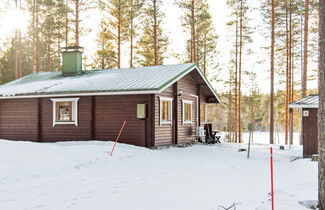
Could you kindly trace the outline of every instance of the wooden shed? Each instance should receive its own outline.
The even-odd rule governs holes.
[[[71,49],[63,53],[63,72],[38,72],[0,86],[0,139],[25,140],[43,142],[94,140],[114,140],[122,123],[127,120],[126,126],[121,136],[121,142],[146,147],[152,147],[193,142],[195,138],[194,132],[196,127],[201,124],[199,116],[201,112],[200,104],[213,103],[220,103],[216,93],[197,65],[192,63],[173,65],[143,67],[128,69],[110,69],[82,71],[81,51],[77,49]]]
[[[309,157],[313,155],[314,154],[318,154],[318,119],[317,115],[319,104],[319,99],[318,95],[311,95],[309,96],[301,99],[297,101],[292,103],[289,106],[291,112],[293,108],[297,108],[302,109],[302,123],[301,134],[303,145],[303,156],[305,157]]]

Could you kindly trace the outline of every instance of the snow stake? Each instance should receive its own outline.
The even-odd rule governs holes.
[[[110,151],[110,156],[112,156],[114,150],[117,142],[118,142],[120,136],[125,126],[126,122],[125,120],[121,127],[117,137],[114,144],[111,153]]]
[[[270,168],[271,172],[270,170],[271,174],[271,194],[272,206],[272,210],[274,210],[274,182],[273,177],[274,179],[273,174],[273,150],[271,146],[270,149]]]

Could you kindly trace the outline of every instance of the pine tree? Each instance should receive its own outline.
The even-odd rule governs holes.
[[[67,20],[66,20],[68,24],[72,24],[72,26],[68,25],[66,28],[66,35],[67,40],[69,40],[68,32],[71,30],[74,34],[73,38],[74,42],[72,43],[68,41],[67,45],[81,46],[80,45],[80,38],[83,34],[88,32],[89,30],[90,29],[81,27],[81,23],[84,19],[84,13],[92,7],[92,3],[91,1],[83,0],[68,0],[68,4],[67,5],[69,9],[68,8]]]
[[[274,56],[275,38],[275,0],[272,0],[271,19],[271,58],[270,75],[271,73],[270,80],[271,83],[270,88],[270,144],[273,144],[274,142]]]
[[[234,40],[235,40],[234,46],[235,50],[233,52],[235,55],[235,63],[234,68],[235,66],[234,95],[234,108],[235,110],[234,115],[235,126],[234,124],[235,136],[235,142],[241,142],[241,123],[242,125],[241,111],[242,107],[241,102],[241,97],[242,93],[241,89],[242,85],[242,74],[244,67],[243,57],[245,52],[245,46],[252,41],[251,36],[252,30],[250,26],[250,19],[248,18],[249,10],[246,0],[230,0],[226,2],[231,9],[231,21],[227,24],[236,28],[233,32],[234,32],[235,36]]]
[[[206,76],[208,72],[208,69],[213,70],[216,63],[214,60],[217,55],[217,35],[213,24],[212,17],[209,6],[208,2],[205,0],[201,1],[189,0],[180,0],[176,1],[176,5],[181,8],[183,12],[182,21],[182,25],[185,31],[189,34],[189,38],[187,41],[187,61],[192,62],[198,63],[201,67]]]
[[[142,35],[137,43],[137,53],[139,57],[138,59],[138,63],[143,66],[162,65],[166,55],[166,51],[168,44],[168,38],[163,33],[162,25],[164,16],[160,9],[161,4],[162,4],[160,0],[151,0],[146,3],[144,10],[145,16],[143,22],[143,31]]]
[[[22,75],[22,59],[21,57],[22,53],[22,38],[21,31],[18,27],[15,31],[15,79],[17,79],[21,77]],[[22,10],[21,0],[15,0],[16,9],[18,10]]]
[[[117,54],[115,50],[114,49],[114,40],[115,42],[114,36],[109,29],[109,24],[105,23],[105,19],[102,19],[100,26],[100,31],[98,35],[97,43],[98,49],[96,53],[95,59],[93,63],[94,63],[92,67],[95,68],[103,69],[108,68],[115,68],[117,65]]]
[[[139,29],[138,24],[140,21],[138,20],[141,15],[143,4],[144,6],[144,0],[128,0],[129,14],[128,18],[129,20],[129,26],[127,34],[128,37],[127,38],[130,44],[129,49],[130,50],[129,66],[131,68],[133,68],[134,64],[134,51],[135,47],[134,45],[134,41],[137,37],[139,34]]]

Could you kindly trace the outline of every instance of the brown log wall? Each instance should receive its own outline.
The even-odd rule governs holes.
[[[312,108],[308,109],[302,109],[304,110],[308,110],[309,112],[309,116],[307,117],[303,116],[303,156],[305,157],[309,157],[314,154],[318,154],[318,120],[317,113],[318,109]]]
[[[150,95],[131,95],[127,96],[100,96],[96,97],[96,110],[95,108],[96,116],[95,126],[96,128],[96,139],[107,140],[115,140],[118,132],[125,119],[127,122],[126,126],[120,138],[119,142],[131,144],[141,146],[146,146],[150,147],[150,130],[151,126],[150,117],[149,115],[146,120],[141,120],[137,119],[137,104],[148,104],[150,100]]]
[[[9,99],[0,101],[0,138],[14,140],[25,140],[46,142],[69,141],[96,140],[115,140],[122,123],[126,120],[127,124],[120,138],[119,142],[142,146],[152,147],[151,138],[151,122],[150,111],[146,120],[138,120],[136,114],[136,108],[138,103],[144,103],[150,106],[151,95],[132,95],[128,96],[96,96],[79,97],[78,106],[78,126],[72,125],[58,125],[53,126],[53,103],[50,98],[22,99]]]
[[[170,86],[164,91],[162,93],[155,96],[155,124],[154,122],[155,130],[155,145],[153,146],[161,146],[170,145],[174,142],[172,142],[173,138],[173,129],[172,125],[165,125],[167,124],[160,125],[160,100],[159,98],[160,96],[172,98],[174,97],[174,91],[172,86]]]
[[[194,135],[197,124],[196,125],[197,107],[196,98],[192,96],[190,96],[190,94],[195,95],[197,95],[197,86],[193,80],[190,76],[191,75],[187,75],[178,82],[178,91],[182,90],[183,91],[182,95],[178,97],[178,143],[180,144],[193,142],[195,139]],[[192,101],[192,124],[184,124],[182,119],[183,115],[182,100],[185,100]]]
[[[23,140],[29,140],[33,141],[37,140],[38,134],[38,120],[37,99],[10,99],[6,100],[0,100],[0,139]]]
[[[58,124],[53,127],[53,103],[50,98],[41,98],[42,103],[42,114],[41,112],[42,118],[41,122],[42,128],[41,141],[47,142],[66,141],[72,141],[91,140],[91,98],[89,95],[88,97],[79,97],[78,106],[78,126],[72,125],[66,125],[68,124],[62,125]]]
[[[189,94],[198,95],[198,87],[193,79],[190,75],[186,75],[186,76],[179,80],[177,84],[169,87],[160,94],[155,95],[155,125],[155,146],[161,146],[170,145],[175,143],[180,144],[193,142],[195,139],[194,135],[196,124],[197,107],[196,98]],[[173,112],[172,117],[173,125],[160,125],[160,101],[159,97],[165,97],[174,98],[173,103]],[[192,101],[192,125],[184,125],[182,119],[182,100],[188,100]],[[175,128],[173,128],[176,121],[174,113],[175,111],[174,107],[178,106],[177,107],[177,134],[175,134]],[[174,140],[174,135],[176,135],[177,141]],[[178,96],[176,95],[182,91],[182,94]]]

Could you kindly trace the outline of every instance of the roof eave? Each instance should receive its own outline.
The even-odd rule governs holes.
[[[319,106],[314,104],[310,105],[300,104],[291,104],[287,107],[292,108],[319,108]]]
[[[115,95],[132,95],[151,94],[158,94],[159,92],[158,90],[154,89],[150,90],[146,90],[126,91],[117,91],[97,92],[85,92],[65,93],[58,93],[40,94],[26,95],[0,96],[0,99],[11,99],[30,98],[40,98],[57,97],[61,97],[80,96],[96,96]]]

